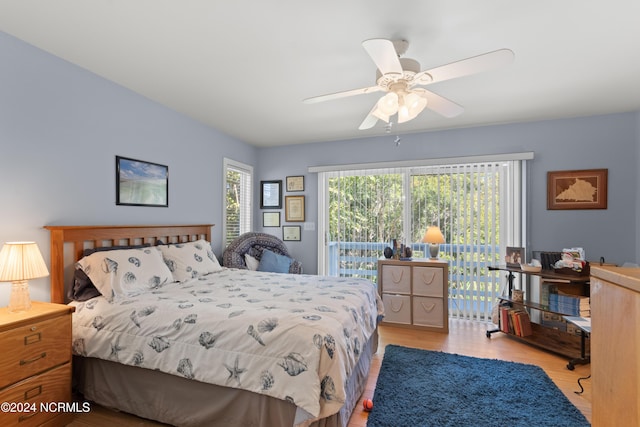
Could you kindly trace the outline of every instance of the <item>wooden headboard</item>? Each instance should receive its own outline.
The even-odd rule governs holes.
[[[214,224],[205,224],[201,225],[125,225],[103,226],[44,226],[50,231],[51,283],[51,303],[65,303],[65,280],[64,276],[65,268],[65,244],[73,244],[73,260],[71,265],[82,258],[84,249],[108,246],[148,244],[155,245],[159,241],[166,243],[178,243],[205,239],[211,242],[211,229]]]

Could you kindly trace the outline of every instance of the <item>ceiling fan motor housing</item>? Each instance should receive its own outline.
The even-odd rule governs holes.
[[[389,90],[391,85],[401,80],[407,81],[407,82],[411,81],[414,75],[420,72],[420,64],[416,60],[409,58],[399,58],[400,63],[403,71],[401,74],[395,73],[389,73],[382,75],[380,71],[376,69],[376,83],[384,89]]]

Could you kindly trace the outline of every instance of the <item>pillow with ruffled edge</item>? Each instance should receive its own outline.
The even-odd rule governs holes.
[[[267,250],[263,250],[262,254],[258,268],[258,271],[268,272],[283,273],[288,273],[292,260],[292,259],[286,256],[278,254],[274,252]]]
[[[111,300],[115,297],[128,297],[137,295],[143,292],[156,289],[175,280],[165,263],[159,250],[155,247],[148,248],[117,250],[102,252],[96,252],[83,258],[76,264],[89,278],[102,295]]]
[[[184,243],[164,245],[158,246],[161,252],[165,262],[173,276],[175,281],[182,282],[207,274],[223,270],[212,250],[210,242],[202,239],[197,241]]]
[[[259,260],[252,256],[248,254],[244,255],[246,267],[250,270],[255,271],[258,269],[259,265]]]

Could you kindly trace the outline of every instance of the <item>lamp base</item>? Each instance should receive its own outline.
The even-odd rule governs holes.
[[[429,245],[430,259],[438,259],[439,248],[439,244],[432,243],[430,244]]]
[[[8,309],[10,312],[14,312],[27,311],[31,309],[31,303],[28,283],[25,279],[25,281],[21,281],[13,282],[11,291],[9,304]]]

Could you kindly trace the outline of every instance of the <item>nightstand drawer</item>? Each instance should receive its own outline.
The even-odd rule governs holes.
[[[443,269],[435,267],[413,267],[413,295],[440,297],[443,297]]]
[[[409,294],[411,293],[411,267],[407,266],[384,265],[382,269],[382,292]]]
[[[444,327],[444,301],[442,298],[422,297],[413,297],[413,321],[415,325],[437,327]]]
[[[0,346],[2,350],[0,354],[0,388],[36,374],[71,360],[71,315],[65,315],[51,319],[33,323],[0,333]]]
[[[18,412],[0,412],[0,425],[6,426],[13,425],[24,427],[37,426],[59,415],[57,408],[52,407],[50,412],[40,412],[40,403],[71,402],[71,389],[69,381],[71,374],[71,364],[67,363],[54,369],[16,384],[0,392],[0,402],[14,403],[21,406],[26,404],[30,411]],[[37,411],[32,411],[34,405]]]
[[[383,294],[382,298],[385,312],[384,322],[392,323],[411,324],[411,301],[410,296],[389,294]]]

